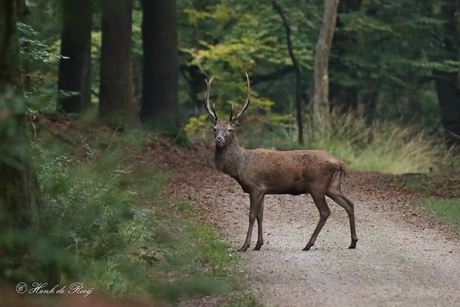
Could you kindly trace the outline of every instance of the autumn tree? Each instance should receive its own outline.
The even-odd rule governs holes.
[[[173,133],[177,132],[178,128],[177,118],[178,108],[178,82],[179,74],[178,51],[177,32],[176,1],[146,0],[142,0],[142,7],[143,14],[142,27],[143,53],[143,73],[142,98],[140,114],[140,118],[143,124],[157,129],[162,132]]]
[[[91,106],[91,80],[90,76],[91,70],[91,38],[92,16],[92,0],[83,0],[79,1],[69,0],[61,0],[62,17],[61,49],[60,53],[63,57],[59,63],[58,88],[58,99],[57,110],[61,112],[70,113],[81,113],[86,110]]]
[[[133,100],[131,46],[132,18],[132,0],[120,0],[114,1],[106,0],[101,2],[102,10],[102,37],[100,77],[99,104],[98,114],[105,122],[113,124],[132,125],[136,123],[137,114]]]

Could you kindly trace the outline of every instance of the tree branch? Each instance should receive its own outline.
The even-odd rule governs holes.
[[[282,19],[282,23],[285,29],[287,46],[288,50],[296,76],[296,87],[295,91],[296,103],[296,114],[298,130],[298,140],[299,144],[303,144],[303,129],[302,108],[301,85],[301,71],[299,63],[294,53],[292,44],[291,35],[291,29],[282,9],[278,3],[274,0],[270,0],[274,9]]]

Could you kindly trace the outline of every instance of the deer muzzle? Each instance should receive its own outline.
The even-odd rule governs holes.
[[[216,145],[221,146],[223,145],[225,140],[223,136],[218,135],[217,137],[216,135],[215,141]]]

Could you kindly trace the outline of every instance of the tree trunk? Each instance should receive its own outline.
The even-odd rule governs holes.
[[[3,211],[0,215],[4,222],[0,224],[2,230],[11,226],[28,227],[33,224],[40,201],[37,182],[30,159],[27,154],[28,144],[25,134],[25,123],[24,110],[17,106],[22,97],[15,97],[16,93],[20,93],[21,86],[19,48],[19,43],[16,25],[16,9],[15,0],[0,0],[0,98],[2,102],[0,106],[0,204]]]
[[[60,60],[59,65],[58,88],[58,101],[57,110],[66,113],[81,113],[90,108],[91,104],[91,38],[92,16],[92,0],[86,0],[76,1],[72,0],[61,0],[62,4],[63,27],[61,37],[61,55],[69,58]]]
[[[16,27],[16,17],[14,0],[0,0],[1,5],[0,10],[0,79],[1,93],[3,94],[6,86],[20,86],[20,77],[19,48],[19,44]]]
[[[435,81],[435,86],[442,119],[442,124],[446,134],[446,142],[449,147],[455,147],[454,149],[456,153],[460,153],[460,85],[458,72],[446,72],[434,71]]]
[[[442,118],[442,124],[446,134],[446,141],[448,146],[453,146],[456,153],[460,153],[460,77],[458,71],[450,72],[434,70],[433,74],[435,78],[435,85]],[[443,1],[441,8],[441,12],[443,19],[447,21],[444,24],[444,36],[443,40],[444,46],[445,60],[460,61],[460,44],[458,38],[460,34],[458,19],[459,0]]]
[[[21,105],[24,100],[21,90],[19,42],[16,26],[18,9],[16,0],[0,0],[0,236],[10,236],[13,240],[2,240],[0,246],[0,276],[3,276],[6,271],[12,271],[29,260],[27,244],[17,239],[36,232],[39,227],[39,210],[41,203],[39,189],[29,152],[29,142],[26,136],[25,107]],[[32,264],[29,263],[20,269],[26,274]]]
[[[142,28],[143,50],[144,55],[143,60],[143,78],[142,99],[140,117],[144,125],[156,129],[160,132],[173,133],[177,133],[178,129],[177,117],[178,107],[178,86],[179,70],[176,13],[176,0],[167,1],[155,0],[142,0],[143,15]]]
[[[116,125],[131,126],[135,124],[137,116],[133,98],[132,73],[131,41],[132,27],[132,0],[122,0],[115,3],[107,0],[102,2],[102,38],[101,57],[100,80],[99,103],[98,116],[105,122]]]
[[[329,91],[328,68],[328,58],[336,23],[337,15],[337,9],[339,0],[324,0],[324,12],[323,19],[316,47],[315,60],[315,68],[314,77],[315,85],[313,101],[313,114],[315,125],[321,121],[325,120],[329,112],[329,106],[328,99]]]
[[[342,112],[355,111],[358,106],[358,90],[356,86],[344,85],[342,81],[334,77],[333,72],[339,72],[348,75],[350,79],[358,80],[357,70],[343,63],[342,58],[344,56],[357,45],[356,39],[357,33],[349,31],[345,32],[339,30],[345,26],[338,15],[336,25],[337,30],[334,35],[331,50],[331,57],[329,62],[331,76],[330,83],[330,92],[329,97],[331,109],[336,109],[337,112]],[[345,14],[358,11],[361,5],[362,0],[341,0],[338,5],[338,14]]]

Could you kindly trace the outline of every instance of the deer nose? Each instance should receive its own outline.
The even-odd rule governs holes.
[[[220,143],[224,141],[224,138],[221,136],[217,136],[215,140],[217,143]]]

